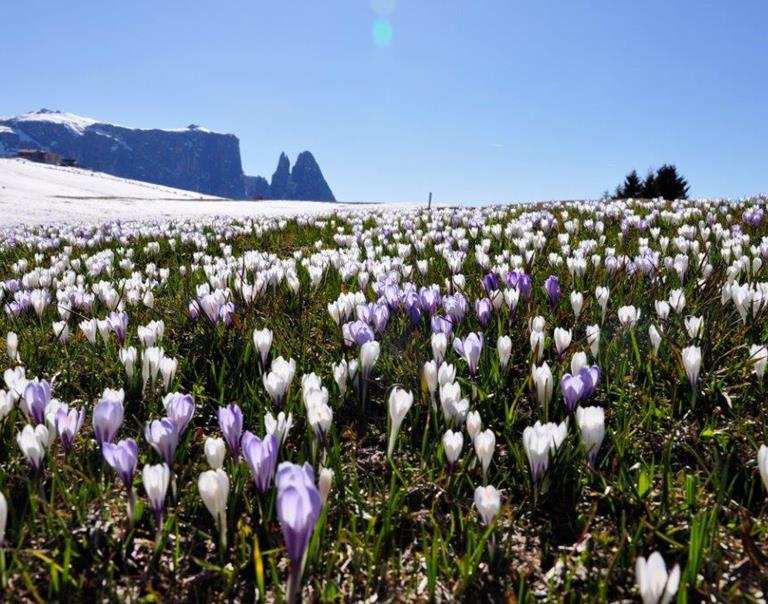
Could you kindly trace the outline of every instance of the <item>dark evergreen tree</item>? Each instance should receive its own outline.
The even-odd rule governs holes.
[[[653,171],[649,171],[642,183],[641,193],[641,197],[646,198],[654,198],[658,196],[658,189],[656,184],[656,180]]]
[[[687,198],[689,186],[686,180],[683,176],[678,174],[675,166],[670,164],[663,164],[657,171],[655,177],[655,184],[657,195],[662,197],[667,200],[682,199]]]
[[[622,184],[616,189],[615,198],[619,198],[623,199],[640,197],[642,193],[642,183],[635,169],[627,174]]]

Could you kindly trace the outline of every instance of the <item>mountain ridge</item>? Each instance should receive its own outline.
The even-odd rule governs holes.
[[[22,148],[49,151],[77,161],[79,166],[121,177],[233,199],[276,198],[295,200],[310,200],[306,195],[320,195],[312,200],[336,201],[311,153],[305,151],[300,154],[293,171],[288,176],[291,186],[273,188],[263,177],[244,175],[238,137],[233,134],[215,132],[193,124],[181,129],[131,128],[65,112],[43,109],[0,120],[0,155],[12,155]]]

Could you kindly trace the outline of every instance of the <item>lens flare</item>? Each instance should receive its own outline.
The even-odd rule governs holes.
[[[392,40],[393,32],[391,24],[388,19],[380,18],[375,21],[374,24],[372,34],[375,45],[382,48],[387,47],[391,44]]]

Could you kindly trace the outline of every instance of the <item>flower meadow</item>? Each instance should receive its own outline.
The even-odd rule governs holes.
[[[316,217],[111,222],[100,225],[17,227],[0,230],[0,432],[0,578],[5,601],[458,601],[763,601],[768,563],[768,443],[765,372],[768,361],[768,221],[765,198],[737,201],[614,201],[475,208],[335,210]]]

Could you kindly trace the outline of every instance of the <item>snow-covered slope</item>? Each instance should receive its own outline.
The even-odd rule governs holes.
[[[0,159],[0,227],[18,224],[84,223],[92,224],[115,220],[143,220],[225,215],[232,216],[291,216],[299,214],[318,214],[345,207],[361,207],[357,204],[345,204],[321,202],[275,201],[248,202],[224,200],[192,192],[115,177],[99,172],[41,164],[18,159]]]
[[[66,198],[103,198],[164,199],[217,199],[194,192],[117,177],[100,172],[38,163],[20,159],[0,159],[0,198],[5,199],[11,198],[21,201],[34,199],[41,200],[52,200]]]

